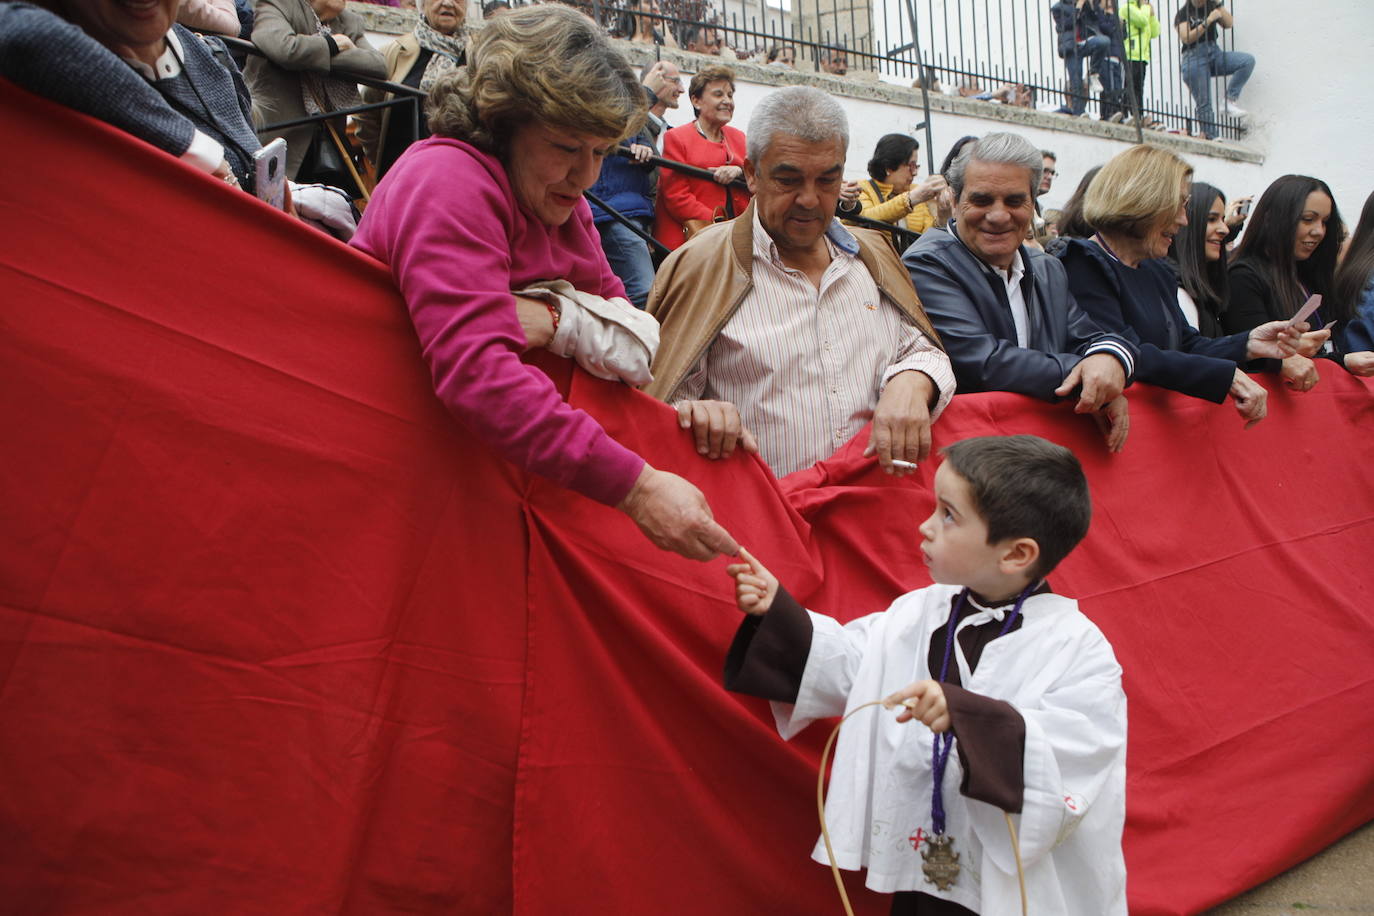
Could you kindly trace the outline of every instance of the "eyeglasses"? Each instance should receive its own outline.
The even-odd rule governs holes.
[[[1044,169],[1042,174],[1047,177],[1056,177],[1058,172],[1054,169]]]

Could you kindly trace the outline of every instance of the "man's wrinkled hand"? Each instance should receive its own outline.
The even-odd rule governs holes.
[[[1091,414],[1103,436],[1109,452],[1118,453],[1123,450],[1129,433],[1129,409],[1127,399],[1123,396],[1118,396],[1108,403],[1100,410]]]
[[[744,425],[737,407],[729,402],[713,400],[693,400],[680,403],[676,406],[680,428],[692,430],[698,453],[711,459],[728,458],[734,451],[737,445],[753,455],[758,453],[757,443],[753,435]]]
[[[923,371],[907,370],[897,374],[887,383],[874,412],[869,443],[864,453],[865,457],[876,454],[884,471],[899,476],[911,473],[913,469],[896,466],[892,462],[896,459],[916,464],[928,457],[931,447],[931,420],[929,406],[936,392],[934,383]]]
[[[1122,395],[1126,382],[1124,367],[1114,356],[1104,353],[1098,353],[1086,357],[1074,365],[1054,393],[1061,397],[1067,397],[1077,388],[1081,388],[1078,402],[1075,406],[1075,413],[1095,413]]]

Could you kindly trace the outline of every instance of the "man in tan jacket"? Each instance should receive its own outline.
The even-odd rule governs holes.
[[[678,407],[681,427],[693,429],[701,455],[727,457],[737,445],[759,453],[780,477],[827,457],[872,421],[868,449],[889,473],[906,474],[930,453],[930,426],[954,393],[952,367],[894,251],[879,233],[842,226],[833,216],[841,188],[848,137],[846,116],[835,99],[812,87],[789,87],[770,94],[758,106],[749,125],[745,174],[755,199],[738,219],[705,229],[667,259],[658,274],[646,308],[662,323],[661,342],[648,392]]]

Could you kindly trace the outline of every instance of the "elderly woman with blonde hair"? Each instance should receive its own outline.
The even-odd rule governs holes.
[[[1091,182],[1083,199],[1083,218],[1094,232],[1089,239],[1071,239],[1057,252],[1067,272],[1070,289],[1078,303],[1103,330],[1127,336],[1140,350],[1135,379],[1221,404],[1229,395],[1248,428],[1266,415],[1267,391],[1243,371],[1240,364],[1259,358],[1281,358],[1317,345],[1280,320],[1263,324],[1250,331],[1221,338],[1206,338],[1188,325],[1176,301],[1177,277],[1164,259],[1175,235],[1187,222],[1187,209],[1193,168],[1169,150],[1138,145],[1112,158]]]
[[[628,63],[590,19],[565,6],[541,5],[517,9],[490,20],[469,45],[468,67],[441,77],[429,95],[431,137],[409,147],[379,184],[352,244],[389,265],[409,309],[440,399],[466,428],[514,465],[627,513],[655,545],[698,560],[736,551],[735,541],[713,519],[703,494],[683,478],[657,469],[610,437],[592,417],[568,406],[547,374],[521,359],[524,351],[540,345],[569,356],[575,347],[566,341],[571,306],[585,306],[632,330],[622,347],[641,348],[635,365],[645,367],[657,340],[657,324],[624,301],[624,287],[609,268],[583,192],[597,180],[603,158],[638,125],[645,111],[644,94]],[[614,358],[605,361],[627,380],[642,383],[648,379]],[[558,280],[562,295],[531,289]]]

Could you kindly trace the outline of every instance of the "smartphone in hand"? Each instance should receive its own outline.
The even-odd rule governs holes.
[[[255,168],[255,195],[278,210],[284,207],[286,176],[286,141],[282,138],[276,138],[254,154]]]

